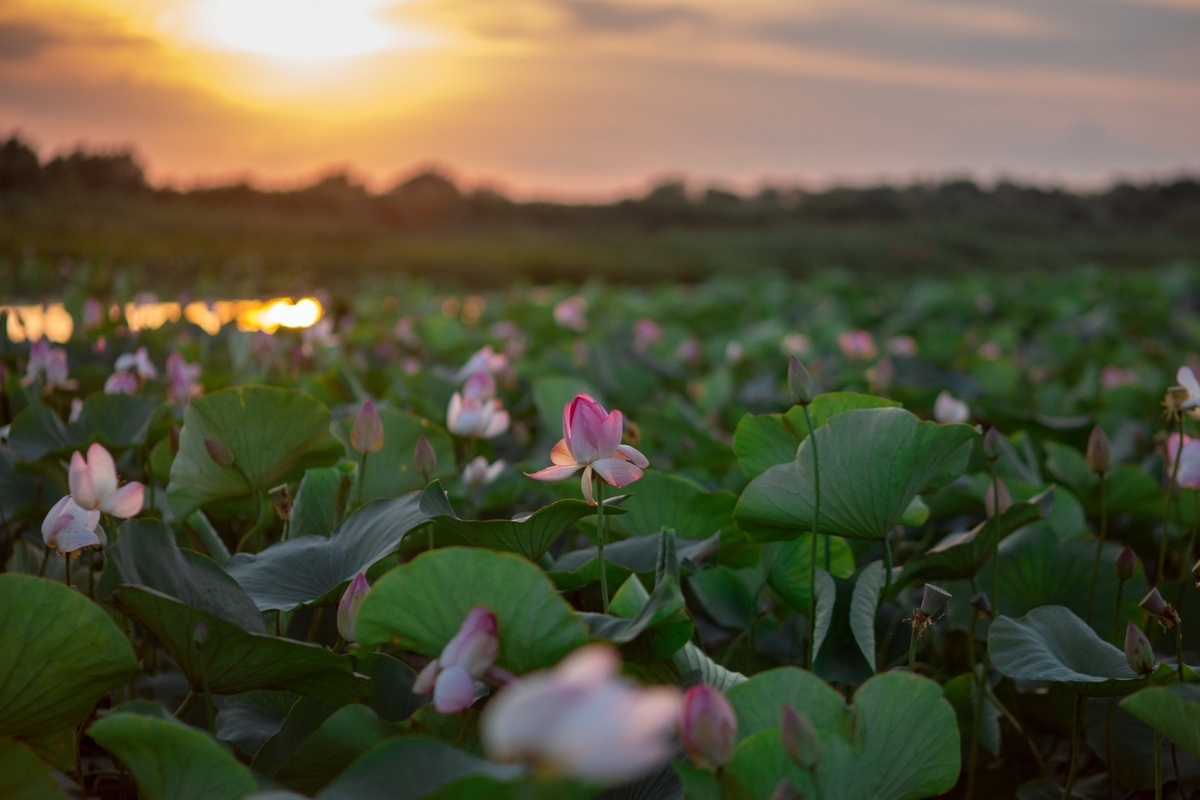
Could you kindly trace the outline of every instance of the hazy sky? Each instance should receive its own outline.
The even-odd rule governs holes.
[[[937,178],[955,174],[1098,182],[1120,175],[1141,177],[1200,170],[1200,0],[444,0],[0,0],[0,135],[17,130],[46,156],[76,144],[134,147],[153,180],[185,186],[247,177],[269,185],[302,183],[331,168],[348,167],[377,189],[425,164],[444,166],[464,184],[487,183],[521,196],[597,197],[641,189],[669,174],[746,189],[765,181],[823,184],[838,180]]]

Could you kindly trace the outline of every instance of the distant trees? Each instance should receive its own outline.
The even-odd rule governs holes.
[[[143,171],[131,150],[123,149],[97,153],[78,148],[71,152],[57,156],[42,165],[36,151],[14,133],[0,145],[0,192],[53,191],[64,192],[119,193],[145,192],[150,189]]]

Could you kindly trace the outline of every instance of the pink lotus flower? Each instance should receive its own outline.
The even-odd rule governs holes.
[[[462,381],[479,372],[484,372],[490,375],[503,375],[509,371],[509,359],[503,354],[496,353],[490,345],[482,348],[471,356],[456,374],[456,380]]]
[[[684,695],[680,711],[679,733],[681,742],[685,751],[694,764],[706,768],[718,768],[728,763],[732,756],[736,737],[737,721],[733,708],[725,696],[718,690],[706,684],[699,684],[690,688]]]
[[[462,391],[463,397],[475,398],[483,401],[495,398],[496,392],[496,382],[490,373],[481,370],[471,374],[465,382]]]
[[[474,688],[475,682],[489,672],[498,655],[499,645],[496,616],[483,606],[475,606],[466,616],[458,632],[445,646],[441,654],[423,669],[413,687],[414,692],[420,694],[433,694],[435,708],[441,713],[456,713],[469,707],[475,700]]]
[[[586,317],[587,302],[583,297],[576,295],[562,301],[554,306],[553,313],[556,324],[561,328],[582,332],[586,330],[588,325]]]
[[[51,509],[42,523],[42,533],[45,546],[63,554],[70,554],[90,546],[99,546],[103,543],[95,531],[100,519],[100,511],[96,510],[89,511],[80,507],[71,496],[67,495],[59,500]]]
[[[1175,433],[1168,437],[1167,444],[1167,478],[1175,474],[1178,487],[1193,489],[1200,489],[1200,440]],[[1177,457],[1180,461],[1177,470],[1175,464]],[[1180,455],[1182,437],[1182,457]]]
[[[337,610],[336,618],[339,634],[348,642],[353,643],[357,641],[356,636],[355,620],[359,607],[370,591],[370,586],[363,572],[359,571],[348,586],[339,603]]]
[[[1190,367],[1184,366],[1177,371],[1176,380],[1178,384],[1186,390],[1187,398],[1179,406],[1180,411],[1190,411],[1194,415],[1200,412],[1200,384]]]
[[[486,400],[456,392],[452,395],[447,411],[447,428],[456,435],[488,439],[501,435],[508,429],[510,422],[509,413],[502,408],[499,400],[493,399]]]
[[[849,359],[867,361],[873,359],[877,354],[877,349],[872,335],[866,330],[846,331],[838,336],[838,344],[844,356]]]
[[[103,388],[104,393],[110,395],[136,395],[140,388],[139,382],[137,377],[133,372],[125,371],[116,371],[106,381]]]
[[[80,508],[91,511],[95,509],[119,518],[131,518],[141,511],[144,501],[144,486],[139,482],[130,482],[119,488],[115,464],[107,450],[97,442],[89,447],[86,459],[77,451],[72,454],[68,476],[71,496]]]
[[[584,469],[581,484],[583,494],[588,503],[595,505],[592,487],[593,471],[608,484],[620,488],[641,478],[648,461],[643,454],[631,446],[621,444],[623,429],[623,415],[619,410],[607,411],[589,395],[582,393],[564,407],[563,429],[564,437],[552,449],[551,456],[552,466],[528,475],[536,480],[557,481],[570,476],[580,469]]]
[[[463,468],[461,478],[463,487],[468,491],[475,491],[485,488],[496,480],[505,467],[505,463],[502,459],[489,464],[485,457],[477,456],[466,464]]]
[[[966,403],[956,398],[947,391],[942,391],[936,398],[933,410],[933,418],[940,423],[967,423],[970,418],[970,409]]]
[[[191,399],[198,396],[202,393],[202,387],[197,383],[201,370],[200,364],[190,364],[177,352],[173,352],[167,357],[166,367],[168,383],[167,396],[172,402],[181,407],[186,406]]]
[[[55,389],[74,390],[78,385],[76,381],[69,379],[67,356],[66,349],[51,347],[49,340],[43,338],[32,344],[25,376],[20,382],[23,387],[36,382],[42,382],[44,392],[49,393]]]
[[[480,721],[481,740],[490,758],[506,762],[527,762],[540,770],[567,775],[599,784],[615,784],[638,778],[670,760],[675,748],[671,731],[679,716],[680,694],[674,687],[639,687],[618,678],[619,659],[615,651],[604,645],[589,645],[574,652],[552,670],[526,676],[499,692],[486,707]]]
[[[662,342],[663,338],[663,330],[654,320],[644,317],[636,320],[633,327],[634,335],[633,347],[635,351],[641,353]]]
[[[144,346],[138,348],[134,354],[123,354],[116,359],[114,369],[118,371],[131,371],[136,373],[138,377],[144,380],[158,379],[158,372],[148,356],[147,350]]]

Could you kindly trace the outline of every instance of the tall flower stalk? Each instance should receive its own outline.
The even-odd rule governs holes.
[[[806,654],[806,663],[809,669],[813,669],[816,619],[816,580],[817,548],[820,526],[820,481],[819,456],[814,426],[809,408],[815,395],[814,381],[799,359],[793,356],[789,359],[788,374],[788,385],[793,398],[803,409],[808,429],[808,440],[813,456],[814,492],[814,516],[811,536],[809,574],[808,584],[810,605],[810,634],[808,638]],[[830,555],[829,545],[827,540],[825,553],[826,569],[829,569]]]

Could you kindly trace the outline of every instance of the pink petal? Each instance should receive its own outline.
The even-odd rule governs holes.
[[[116,491],[118,481],[115,463],[112,457],[104,447],[98,443],[94,443],[88,449],[87,460],[87,469],[90,474],[92,487],[98,500],[102,501]]]
[[[413,692],[417,694],[428,695],[432,693],[438,676],[441,670],[439,659],[435,658],[421,671],[413,685]]]
[[[586,502],[591,505],[597,505],[593,493],[593,468],[589,464],[585,469],[581,478],[581,487],[582,493]]]
[[[500,435],[508,429],[510,422],[510,418],[509,413],[505,410],[496,410],[479,433],[480,438],[490,439]]]
[[[591,465],[604,481],[615,487],[623,487],[643,477],[643,471],[634,464],[622,458],[607,458],[596,461]]]
[[[548,481],[556,481],[564,479],[570,476],[580,469],[584,465],[580,464],[574,464],[570,465],[557,465],[545,468],[534,473],[526,473],[527,476],[537,480]]]
[[[464,668],[473,678],[482,676],[496,659],[499,651],[498,626],[496,618],[485,606],[475,606],[467,615],[455,636],[444,647],[440,659],[446,669],[455,666]]]
[[[623,433],[623,414],[618,410],[612,410],[601,425],[598,432],[597,447],[598,452],[603,455],[611,455],[620,444]]]
[[[553,464],[560,466],[576,466],[576,461],[568,447],[565,439],[560,439],[553,448],[550,457]]]
[[[474,701],[474,681],[469,673],[463,667],[455,665],[447,667],[441,671],[437,679],[434,690],[434,706],[441,713],[455,713],[469,707]]]
[[[68,472],[68,479],[70,494],[81,508],[95,508],[100,504],[93,487],[92,476],[81,452],[75,451],[72,455]]]
[[[617,447],[617,452],[621,454],[636,466],[642,468],[648,467],[648,461],[644,455],[639,451],[631,446],[622,444]]]
[[[44,543],[48,546],[52,546],[56,534],[69,524],[74,516],[68,511],[68,504],[73,503],[71,496],[67,495],[56,502],[44,519],[41,527]]]
[[[100,504],[100,510],[115,517],[125,519],[135,516],[142,510],[144,503],[144,486],[139,482],[133,481],[108,495]]]
[[[73,521],[69,525],[59,532],[55,538],[55,548],[61,553],[71,553],[90,546],[100,546],[101,542],[96,533],[85,525]]]

